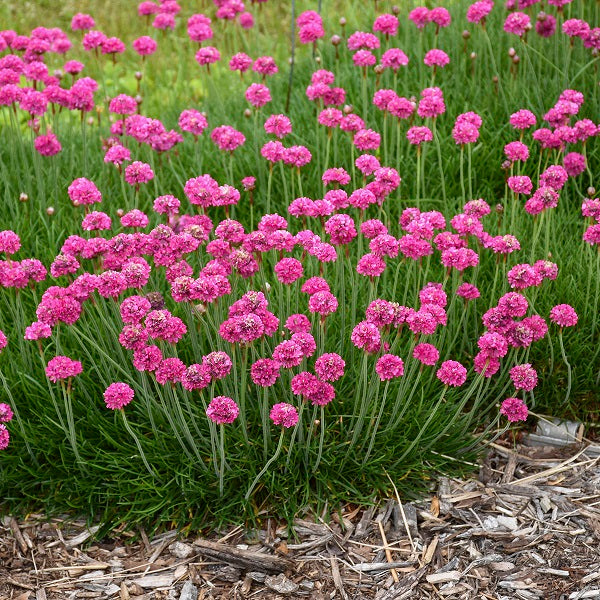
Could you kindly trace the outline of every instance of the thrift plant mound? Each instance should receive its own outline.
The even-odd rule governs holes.
[[[184,3],[166,0],[141,3],[127,39],[112,36],[91,14],[74,14],[69,28],[0,31],[0,102],[3,203],[0,209],[0,490],[14,508],[37,503],[102,515],[106,522],[171,521],[200,524],[210,517],[228,520],[274,514],[290,518],[307,507],[366,501],[390,491],[392,481],[406,493],[418,493],[436,473],[469,469],[482,444],[527,420],[532,410],[579,417],[591,424],[598,418],[600,255],[600,202],[592,185],[598,163],[598,86],[594,76],[600,44],[597,9],[576,1],[528,1],[451,3],[446,7],[388,7],[376,2],[343,17],[304,1],[280,8],[273,3],[220,0],[200,15]],[[283,18],[289,23],[289,39],[276,32]]]

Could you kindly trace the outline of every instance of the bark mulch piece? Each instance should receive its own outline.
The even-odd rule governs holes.
[[[7,515],[0,524],[0,600],[76,600],[86,598],[133,600],[285,599],[290,598],[360,600],[447,599],[536,600],[600,598],[600,457],[591,446],[577,444],[562,448],[518,446],[515,451],[495,444],[480,469],[479,478],[464,481],[440,478],[435,494],[422,502],[401,504],[396,497],[368,509],[349,506],[326,521],[321,518],[296,520],[294,537],[289,537],[286,529],[270,521],[263,531],[245,532],[240,526],[209,539],[184,539],[177,531],[164,532],[150,540],[142,530],[138,536],[117,534],[111,540],[94,541],[95,528],[88,529],[84,523],[31,515],[20,522]]]

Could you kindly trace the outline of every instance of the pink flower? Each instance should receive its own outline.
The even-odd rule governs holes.
[[[57,356],[48,361],[45,371],[46,375],[50,381],[55,383],[63,379],[68,379],[76,376],[82,372],[82,366],[81,362],[73,360],[66,356]]]
[[[78,178],[71,183],[68,189],[68,195],[75,206],[87,205],[103,201],[100,192],[93,182],[85,178]]]
[[[220,425],[233,423],[239,414],[239,408],[235,401],[232,398],[224,396],[218,396],[213,398],[207,408],[206,413],[210,420]]]
[[[91,29],[95,26],[95,22],[93,18],[88,14],[81,13],[77,13],[72,17],[71,24],[71,28],[73,31],[80,30],[86,30]]]
[[[34,142],[34,146],[36,150],[40,155],[45,156],[53,156],[59,153],[63,149],[57,137],[51,132],[46,135],[42,135],[35,138]]]
[[[386,68],[390,68],[396,72],[403,66],[408,65],[409,61],[408,57],[401,49],[397,48],[391,48],[384,52],[381,58],[381,65]]]
[[[375,20],[373,24],[373,32],[380,32],[388,36],[394,36],[397,34],[399,25],[398,19],[395,15],[389,14],[383,14],[378,16]]]
[[[196,363],[189,366],[185,371],[181,377],[181,383],[184,388],[189,391],[200,390],[204,389],[210,385],[212,379],[210,374],[209,369],[206,365]]]
[[[52,332],[50,327],[46,324],[41,322],[33,322],[30,326],[26,327],[25,332],[24,339],[29,340],[35,340],[42,339],[50,337]]]
[[[529,150],[527,146],[521,142],[517,141],[506,144],[504,150],[506,157],[512,162],[517,161],[521,161],[523,162],[527,160],[529,156]]]
[[[506,416],[509,422],[526,421],[528,414],[528,409],[525,403],[521,400],[517,398],[507,398],[502,403],[500,411],[502,415]]]
[[[104,158],[104,162],[108,163],[112,163],[116,165],[121,165],[123,162],[131,160],[131,154],[130,150],[120,144],[116,143],[111,146],[106,152]]]
[[[304,357],[301,347],[298,344],[291,340],[285,340],[279,344],[274,348],[272,358],[284,368],[292,368],[299,365]]]
[[[536,125],[536,117],[530,110],[522,109],[510,115],[510,123],[515,129],[522,130],[527,129]]]
[[[517,264],[508,271],[507,276],[508,281],[511,287],[517,289],[524,289],[537,286],[541,284],[543,279],[541,275],[529,264]]]
[[[157,346],[151,345],[139,350],[135,350],[133,356],[133,366],[139,371],[155,371],[163,360],[162,353],[160,349]]]
[[[413,352],[413,357],[419,361],[423,364],[429,366],[433,366],[439,359],[440,353],[434,345],[427,343],[420,343],[415,346]]]
[[[537,372],[528,362],[524,364],[515,366],[510,369],[510,376],[516,389],[522,389],[526,391],[532,391],[536,386],[538,381]]]
[[[418,29],[423,29],[430,21],[430,12],[428,8],[424,7],[417,7],[410,12],[408,16],[409,20],[413,21]]]
[[[246,100],[256,107],[259,108],[265,105],[272,100],[269,88],[262,84],[256,83],[252,83],[247,89],[245,94]]]
[[[574,177],[578,176],[586,170],[587,163],[586,162],[586,157],[582,154],[575,152],[570,152],[564,156],[563,160],[563,164],[565,169],[569,176]]]
[[[195,59],[198,64],[202,66],[210,66],[210,64],[213,64],[220,60],[221,55],[217,48],[210,46],[206,46],[201,48],[197,51],[195,55]]]
[[[443,362],[436,374],[437,377],[444,385],[457,387],[462,385],[465,383],[467,376],[467,370],[461,363],[452,360],[448,360]]]
[[[527,176],[513,176],[508,178],[507,183],[509,188],[516,194],[521,194],[528,195],[532,192],[533,186],[531,179]]]
[[[0,423],[6,423],[11,421],[13,417],[13,412],[11,408],[8,404],[4,403],[0,403]]]
[[[7,255],[11,255],[15,253],[19,250],[21,246],[21,242],[19,236],[14,232],[10,230],[0,231],[0,251]]]
[[[142,36],[132,41],[132,46],[135,52],[142,57],[147,56],[152,54],[156,51],[157,47],[156,41],[152,38],[148,36]]]
[[[245,143],[246,139],[243,134],[232,127],[224,124],[223,126],[217,127],[211,132],[211,138],[216,145],[222,150],[232,152]]]
[[[550,312],[550,320],[561,327],[570,327],[576,325],[578,321],[578,316],[573,307],[567,304],[560,304],[553,307]]]
[[[440,67],[442,68],[449,64],[450,60],[448,55],[444,51],[437,49],[431,49],[426,53],[423,61],[426,66],[431,67]]]
[[[358,260],[356,270],[359,274],[370,277],[378,277],[383,273],[386,267],[385,261],[380,257],[372,253],[367,253]]]
[[[511,12],[507,17],[504,24],[504,31],[521,37],[532,28],[530,17],[527,14],[520,12]]]
[[[155,371],[156,382],[164,386],[167,382],[172,383],[180,382],[186,371],[186,366],[179,358],[167,358],[160,361]]]
[[[185,131],[191,133],[195,136],[200,136],[207,127],[208,123],[204,114],[194,109],[186,109],[179,115],[178,124],[182,131]]]
[[[311,324],[307,316],[303,314],[294,314],[289,316],[285,323],[284,327],[293,333],[305,332],[309,332],[311,328]]]
[[[414,126],[408,129],[406,136],[410,144],[420,146],[424,142],[429,142],[433,140],[433,133],[428,127],[424,126]]]
[[[430,10],[428,18],[430,22],[435,23],[439,27],[448,27],[451,23],[451,16],[449,12],[446,8],[439,6],[441,7],[436,7]]]
[[[127,384],[121,382],[117,382],[109,385],[103,394],[106,407],[113,410],[118,410],[129,404],[134,397],[134,390]]]
[[[264,128],[267,133],[274,135],[281,139],[292,132],[292,125],[290,119],[286,115],[280,114],[272,115],[265,121]]]
[[[241,74],[249,69],[253,62],[251,58],[247,54],[240,52],[233,55],[229,63],[230,70],[235,71],[240,71]]]
[[[211,378],[217,380],[225,378],[231,372],[232,366],[232,362],[229,356],[224,352],[220,351],[216,351],[210,353],[202,358],[202,365],[206,368],[207,372]]]
[[[376,364],[376,371],[381,380],[388,380],[402,376],[404,372],[404,364],[401,358],[392,354],[383,354],[378,360]]]
[[[267,358],[260,359],[253,363],[250,370],[251,377],[254,384],[264,387],[269,387],[275,384],[280,375],[280,369],[281,365],[275,360]]]
[[[480,23],[485,21],[485,19],[491,11],[494,5],[492,0],[481,0],[473,3],[467,10],[467,20],[472,23]]]
[[[10,440],[10,435],[8,430],[4,424],[0,422],[0,450],[3,450],[7,448],[9,444]]]
[[[457,119],[452,131],[452,135],[457,145],[461,145],[469,143],[473,143],[477,141],[479,137],[479,129],[472,122]]]
[[[380,41],[375,35],[367,32],[357,31],[349,36],[347,43],[348,49],[354,51],[364,49],[372,50],[380,47]]]
[[[351,335],[351,341],[356,347],[361,348],[370,353],[376,352],[379,350],[381,343],[381,335],[379,330],[376,325],[367,321],[360,321],[354,328]]]
[[[254,62],[252,66],[252,70],[264,76],[271,76],[278,73],[278,68],[273,57],[269,56],[262,56],[257,58]]]
[[[301,262],[299,260],[292,258],[283,258],[275,265],[274,270],[279,281],[284,284],[290,284],[303,276],[304,272]]]
[[[354,134],[353,141],[355,147],[362,151],[371,150],[375,150],[379,148],[381,141],[381,135],[370,129],[361,129]]]
[[[139,161],[135,161],[126,167],[125,172],[125,179],[128,184],[137,186],[141,183],[146,183],[154,178],[154,173],[149,164]]]
[[[315,371],[320,379],[326,381],[336,381],[344,375],[345,362],[340,355],[333,353],[325,353],[315,360]]]
[[[286,428],[290,428],[294,426],[298,423],[299,417],[297,409],[293,406],[287,403],[279,403],[272,406],[269,416],[275,425],[279,425]]]

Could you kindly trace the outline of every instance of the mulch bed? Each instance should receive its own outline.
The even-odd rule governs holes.
[[[464,481],[441,478],[434,496],[418,503],[400,504],[396,498],[367,509],[350,506],[330,519],[298,520],[295,525],[296,538],[288,538],[286,529],[268,521],[266,529],[248,534],[241,527],[217,533],[211,539],[185,539],[175,531],[163,533],[150,540],[142,530],[134,542],[125,535],[90,543],[94,532],[81,523],[32,515],[21,521],[5,516],[0,527],[0,600],[64,600],[88,598],[134,600],[282,599],[287,598],[392,600],[438,598],[461,599],[569,599],[600,598],[600,458],[590,445],[578,444],[562,448],[519,446],[514,450],[495,444],[482,465],[478,478]]]

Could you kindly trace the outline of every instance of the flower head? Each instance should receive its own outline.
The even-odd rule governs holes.
[[[207,408],[206,413],[209,419],[218,424],[229,424],[234,422],[239,413],[239,408],[235,401],[232,398],[224,396],[218,396],[213,398]]]
[[[104,394],[104,399],[107,408],[114,410],[119,410],[131,402],[134,396],[134,390],[127,384],[121,382],[117,382],[109,385]]]

